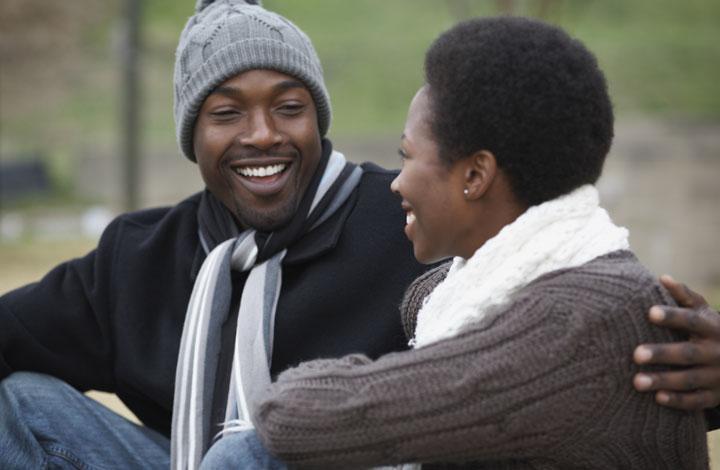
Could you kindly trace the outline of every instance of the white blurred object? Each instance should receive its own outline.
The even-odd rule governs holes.
[[[18,213],[8,213],[0,217],[0,239],[5,240],[12,240],[10,241],[18,240],[23,234],[25,230],[25,221]]]
[[[103,206],[94,206],[84,211],[81,217],[81,230],[83,235],[87,237],[98,238],[114,217],[114,213],[109,209]]]

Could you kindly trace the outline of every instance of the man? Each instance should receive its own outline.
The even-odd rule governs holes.
[[[403,234],[404,215],[389,186],[394,174],[371,164],[349,165],[324,137],[330,124],[330,106],[318,58],[308,38],[286,19],[243,1],[202,1],[180,37],[175,74],[175,115],[179,145],[185,156],[197,163],[208,190],[171,207],[121,215],[106,230],[94,252],[56,267],[42,280],[0,297],[0,422],[0,468],[37,468],[47,464],[131,468],[168,467],[171,446],[176,467],[195,467],[215,437],[233,426],[249,426],[247,405],[270,377],[304,360],[361,352],[373,357],[407,347],[397,311],[404,288],[425,269],[414,261],[411,248]],[[76,391],[89,389],[114,391],[147,427],[138,427],[110,413]],[[720,330],[706,326],[699,331],[703,338]],[[679,321],[698,313],[693,310],[678,312]],[[707,339],[705,351],[718,343]],[[172,419],[173,446],[169,443]],[[671,364],[673,356],[660,356]]]

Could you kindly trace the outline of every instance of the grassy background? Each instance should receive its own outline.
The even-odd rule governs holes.
[[[515,14],[539,16],[563,27],[586,43],[596,54],[607,75],[618,114],[718,121],[720,112],[720,18],[720,3],[715,0],[536,0],[497,1],[485,0],[358,0],[347,2],[328,0],[265,0],[264,5],[291,18],[312,38],[321,57],[333,102],[334,118],[330,136],[396,135],[401,130],[408,102],[422,82],[422,54],[434,37],[460,19],[506,11],[498,5],[512,3]],[[0,68],[0,159],[38,153],[47,157],[66,196],[71,194],[72,160],[80,153],[114,154],[119,147],[120,86],[119,69],[121,26],[119,0],[112,0],[95,7],[95,15],[72,31],[75,47],[54,50],[51,35],[44,50],[53,50],[53,55],[33,59],[31,51],[24,55],[22,40],[12,50],[22,59],[20,65],[37,63],[30,70],[15,63]],[[147,149],[175,151],[171,80],[175,43],[195,1],[143,0],[142,94],[143,138]],[[98,0],[76,0],[80,3],[98,4]]]

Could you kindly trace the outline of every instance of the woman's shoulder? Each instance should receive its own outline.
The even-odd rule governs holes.
[[[630,250],[618,250],[598,257],[580,266],[553,271],[537,278],[527,285],[523,290],[526,294],[542,292],[546,295],[552,295],[557,302],[569,301],[573,306],[584,299],[597,301],[604,305],[611,305],[616,308],[634,302],[657,304],[674,304],[672,299],[659,283],[657,279],[638,259]]]
[[[579,266],[555,271],[539,277],[521,289],[503,309],[502,315],[507,321],[538,322],[553,324],[563,318],[567,323],[567,340],[594,345],[600,355],[621,356],[626,362],[631,360],[632,352],[638,344],[673,341],[679,339],[679,334],[669,329],[654,326],[647,318],[649,309],[654,305],[675,305],[674,300],[649,270],[641,264],[632,252],[623,250],[603,255]]]
[[[580,266],[556,270],[539,277],[520,289],[509,304],[539,296],[559,306],[564,305],[574,307],[584,306],[594,312],[607,309],[620,314],[624,306],[632,302],[643,305],[664,304],[673,304],[673,300],[661,286],[654,275],[628,250],[618,250],[596,258]],[[425,273],[414,281],[406,291],[400,308],[403,324],[408,337],[413,337],[417,313],[421,308],[425,299],[446,276],[452,262],[448,261]]]

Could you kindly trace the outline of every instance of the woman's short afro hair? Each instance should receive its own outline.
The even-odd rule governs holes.
[[[440,158],[449,164],[484,149],[495,154],[499,167],[508,175],[513,192],[521,203],[535,205],[569,192],[586,183],[596,183],[613,138],[613,113],[605,79],[593,54],[579,41],[571,38],[559,28],[534,20],[516,17],[476,18],[460,23],[437,38],[426,53],[425,70],[431,109],[430,126],[439,146]]]

